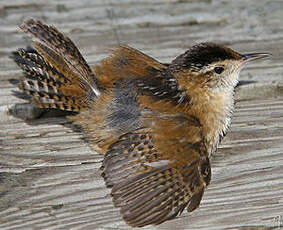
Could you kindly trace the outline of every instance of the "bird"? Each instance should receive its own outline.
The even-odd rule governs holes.
[[[271,56],[270,53],[255,53],[241,54],[225,46],[209,42],[205,42],[194,45],[169,63],[162,63],[136,49],[126,45],[120,45],[110,49],[110,55],[102,60],[100,64],[90,67],[70,38],[62,33],[54,26],[45,24],[40,20],[28,18],[19,27],[32,38],[32,48],[22,48],[12,53],[14,60],[25,73],[25,78],[19,82],[18,87],[24,94],[29,95],[29,100],[35,107],[68,111],[73,113],[67,118],[82,129],[92,150],[103,155],[101,174],[108,188],[110,188],[114,206],[119,208],[122,218],[131,227],[143,227],[149,225],[157,225],[174,218],[186,209],[189,213],[199,207],[205,190],[211,181],[211,157],[226,134],[230,125],[235,103],[234,99],[235,89],[239,80],[240,71],[251,61]]]

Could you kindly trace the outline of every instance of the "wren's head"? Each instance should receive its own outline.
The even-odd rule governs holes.
[[[211,43],[202,43],[192,47],[183,54],[177,57],[171,64],[170,68],[173,72],[176,70],[182,70],[183,73],[187,71],[190,73],[185,75],[190,76],[189,81],[194,81],[198,84],[202,84],[203,86],[213,90],[214,89],[220,90],[223,89],[229,89],[234,88],[237,84],[239,76],[240,70],[244,67],[246,63],[252,60],[258,59],[269,56],[271,55],[267,53],[260,53],[240,54],[236,52],[229,48]]]

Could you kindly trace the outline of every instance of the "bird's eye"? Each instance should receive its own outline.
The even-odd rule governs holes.
[[[220,74],[224,71],[224,68],[222,67],[215,67],[214,69],[215,73]]]

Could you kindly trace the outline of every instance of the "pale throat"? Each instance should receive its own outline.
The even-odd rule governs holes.
[[[230,125],[231,119],[232,114],[234,110],[234,90],[238,82],[240,72],[243,66],[244,65],[239,66],[235,65],[231,73],[226,77],[221,79],[220,84],[216,87],[210,90],[204,91],[204,98],[207,98],[204,109],[206,113],[206,119],[204,113],[203,126],[203,133],[206,138],[209,157],[215,152],[222,138],[226,133]]]
[[[202,126],[202,132],[205,139],[209,156],[214,153],[221,139],[226,133],[229,127],[232,113],[234,108],[234,100],[233,91],[227,90],[228,91],[205,92],[203,95],[199,94],[198,97],[194,97],[195,101],[192,105],[191,110],[192,115],[198,117]]]

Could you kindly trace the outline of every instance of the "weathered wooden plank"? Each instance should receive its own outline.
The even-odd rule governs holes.
[[[18,0],[13,1],[1,0],[0,6],[0,229],[130,229],[122,220],[118,210],[114,208],[109,194],[100,175],[99,168],[102,157],[90,150],[81,133],[77,130],[63,117],[44,117],[26,122],[9,114],[9,108],[25,101],[12,95],[15,88],[9,80],[21,78],[21,71],[8,57],[10,52],[30,43],[17,27],[25,17],[32,16],[53,24],[66,33],[74,40],[88,61],[94,64],[107,54],[104,48],[120,43],[129,44],[163,61],[169,61],[195,42],[208,41],[216,41],[227,44],[239,51],[268,51],[273,53],[273,59],[252,64],[242,72],[241,79],[247,81],[256,81],[256,84],[244,85],[237,90],[237,105],[230,132],[226,137],[212,160],[213,175],[211,184],[206,192],[200,208],[192,213],[185,213],[174,220],[156,227],[150,226],[144,229],[267,229],[271,227],[278,227],[283,217],[283,179],[283,102],[282,85],[283,79],[282,2],[263,0],[251,1],[171,0],[113,1],[91,0],[77,1],[40,1]]]

